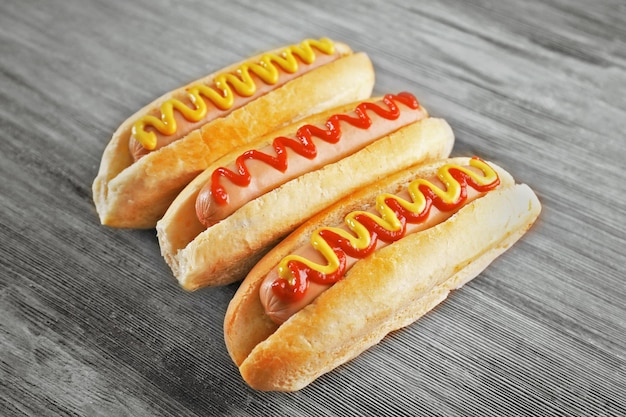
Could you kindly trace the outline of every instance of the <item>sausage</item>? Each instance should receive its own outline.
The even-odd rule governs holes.
[[[135,121],[132,128],[129,143],[129,148],[135,161],[146,155],[188,135],[192,131],[218,118],[224,117],[233,111],[244,106],[251,101],[277,88],[298,77],[340,58],[342,53],[329,39],[323,39],[317,42],[311,41],[289,47],[279,53],[266,53],[256,62],[247,62],[230,71],[208,76],[174,92],[170,98]]]
[[[497,188],[499,180],[495,171],[483,172],[474,165],[460,167],[469,173],[474,173],[478,178],[489,177],[485,187],[475,183],[468,185],[467,177],[460,175],[458,180],[451,176],[448,170],[440,170],[439,175],[425,179],[420,179],[419,185],[413,185],[413,197],[406,188],[394,195],[394,201],[411,202],[424,200],[429,202],[423,209],[423,214],[410,221],[404,216],[395,214],[395,218],[402,224],[403,236],[427,229],[445,221],[465,205],[484,195],[487,189]],[[261,285],[260,296],[265,312],[275,323],[281,324],[294,314],[306,306],[346,274],[329,278],[306,281],[292,287],[279,273],[279,268],[287,269],[290,261],[283,261],[278,267],[271,270]],[[326,228],[316,231],[310,241],[316,245],[306,244],[294,251],[292,258],[305,260],[313,265],[324,265],[329,262],[319,251],[319,245],[334,245],[337,235],[354,236],[354,230],[364,225],[358,221],[358,216],[364,217],[360,211],[357,217],[348,215],[343,223],[332,228]],[[393,234],[385,238],[373,233],[368,252],[364,252],[361,257],[387,246],[399,238]],[[376,219],[382,224],[393,211],[387,212],[388,205],[382,201],[369,208],[366,212],[375,215],[369,219]],[[434,194],[432,190],[440,192],[450,191],[451,189],[459,192],[449,200],[459,203],[447,206],[443,204],[432,203]],[[346,272],[358,261],[359,257],[344,253],[343,268]],[[298,292],[296,296],[292,296],[293,292],[306,287],[304,291]],[[291,292],[286,297],[280,295],[286,291]],[[456,170],[451,172],[465,172]]]
[[[290,180],[339,160],[363,148],[377,139],[397,130],[402,127],[426,117],[426,113],[414,97],[406,92],[398,95],[387,95],[382,100],[360,103],[354,111],[333,115],[322,125],[305,125],[298,128],[294,138],[281,136],[274,139],[272,145],[246,151],[225,167],[220,167],[213,171],[211,179],[201,190],[196,201],[196,213],[201,223],[208,227],[225,218],[246,203]]]

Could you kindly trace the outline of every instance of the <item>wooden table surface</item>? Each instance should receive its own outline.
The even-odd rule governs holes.
[[[626,4],[625,0],[384,1],[209,1],[3,0],[0,11],[0,416],[420,415],[509,416],[513,415],[626,416],[626,267],[626,211],[624,162],[626,158]],[[406,90],[415,93],[432,114],[447,119],[457,134],[454,155],[478,155],[501,165],[536,190],[544,206],[540,220],[524,238],[482,274],[418,322],[385,338],[379,345],[294,394],[256,392],[244,385],[223,344],[222,317],[237,285],[188,293],[179,288],[161,257],[155,231],[115,230],[100,225],[91,199],[91,186],[104,148],[115,128],[136,110],[168,90],[261,51],[321,35],[346,42],[356,50],[367,52],[377,68],[376,94]]]

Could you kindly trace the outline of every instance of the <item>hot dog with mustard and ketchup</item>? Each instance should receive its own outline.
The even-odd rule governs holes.
[[[93,184],[93,197],[101,222],[112,227],[153,228],[179,192],[211,163],[226,153],[280,127],[307,116],[338,105],[370,97],[374,82],[373,66],[366,54],[353,52],[347,45],[323,38],[318,40],[308,39],[298,44],[270,51],[221,70],[164,95],[146,106],[128,119],[117,129],[103,154],[99,172]]]
[[[190,290],[211,285],[223,285],[242,279],[258,259],[272,246],[303,222],[329,205],[365,186],[396,171],[424,161],[448,157],[455,139],[449,126],[444,120],[430,117],[414,95],[404,92],[352,103],[312,116],[291,126],[268,135],[253,144],[222,157],[190,183],[180,194],[156,226],[162,254],[181,285]]]
[[[379,341],[388,333],[412,323],[446,298],[449,292],[460,287],[476,276],[513,244],[530,228],[542,209],[536,195],[527,185],[517,184],[506,171],[494,164],[475,157],[450,159],[403,170],[361,190],[314,216],[269,252],[251,271],[238,289],[227,310],[224,327],[227,348],[245,381],[252,387],[259,390],[290,391],[301,389],[321,375],[348,361]]]

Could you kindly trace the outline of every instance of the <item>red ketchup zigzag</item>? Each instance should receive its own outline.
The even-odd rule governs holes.
[[[236,172],[224,167],[217,168],[212,174],[211,185],[212,196],[219,205],[227,205],[229,200],[227,190],[219,183],[222,176],[237,185],[244,187],[251,183],[251,175],[246,165],[247,160],[255,159],[261,161],[282,172],[286,171],[288,164],[286,148],[290,148],[296,153],[309,159],[317,157],[317,149],[311,137],[316,137],[332,144],[339,142],[342,136],[340,121],[346,122],[361,129],[368,129],[372,124],[372,119],[367,115],[367,111],[372,111],[381,117],[390,120],[396,120],[400,115],[400,109],[396,102],[402,103],[412,109],[419,109],[419,101],[411,94],[404,91],[396,95],[388,94],[383,97],[382,102],[386,105],[387,109],[374,102],[362,102],[355,109],[356,117],[345,114],[336,114],[329,117],[324,128],[308,124],[300,127],[295,134],[296,139],[282,136],[275,138],[272,145],[275,152],[275,156],[267,154],[258,150],[249,150],[240,155],[235,162]]]

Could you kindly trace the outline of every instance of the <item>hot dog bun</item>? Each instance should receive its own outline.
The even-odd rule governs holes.
[[[388,333],[412,323],[446,298],[450,291],[460,287],[476,276],[523,235],[536,219],[540,211],[540,202],[528,186],[515,184],[513,178],[504,170],[490,163],[499,175],[500,183],[498,187],[466,205],[444,222],[420,232],[410,234],[355,263],[345,277],[320,295],[317,299],[279,326],[266,315],[259,296],[259,289],[267,274],[286,256],[307,242],[311,234],[322,225],[339,223],[348,212],[371,204],[376,195],[386,192],[395,193],[414,178],[431,176],[443,163],[439,162],[420,167],[412,168],[391,176],[332,206],[310,219],[268,253],[251,271],[242,283],[228,307],[224,325],[226,347],[245,381],[257,390],[290,391],[301,389],[321,375],[348,361],[379,341]],[[467,158],[456,158],[445,162],[467,163]]]
[[[211,177],[214,170],[235,158],[240,151],[234,152],[217,161],[185,188],[172,204],[165,215],[157,224],[157,232],[162,253],[182,287],[192,290],[209,285],[224,285],[243,278],[248,271],[268,249],[304,221],[331,204],[366,185],[386,176],[395,171],[423,161],[446,157],[452,149],[454,137],[449,125],[442,119],[426,118],[384,135],[358,152],[294,179],[244,205],[222,221],[206,229],[196,218],[195,202],[201,188]],[[331,114],[353,108],[353,103],[312,117],[295,126],[323,121]],[[295,130],[294,126],[273,133],[257,142],[256,145],[269,142],[271,137],[284,135]]]
[[[135,162],[129,150],[129,143],[136,122],[146,115],[157,114],[160,107],[170,99],[183,95],[188,87],[202,83],[210,83],[217,74],[224,74],[236,70],[246,63],[256,62],[262,55],[248,59],[165,95],[144,107],[120,126],[105,149],[98,174],[93,183],[93,197],[101,222],[111,227],[142,228],[153,228],[179,192],[211,163],[229,151],[277,128],[311,114],[345,103],[366,98],[371,94],[374,82],[373,68],[369,58],[363,53],[354,54],[347,45],[335,42],[334,48],[339,57],[333,61],[317,67],[257,97],[252,96],[246,104],[229,112],[221,112],[219,117],[201,126],[194,124],[193,129],[181,139],[147,154]],[[183,118],[177,113],[173,114],[180,122]],[[282,48],[268,53],[281,53]],[[263,84],[256,78],[258,86]]]

